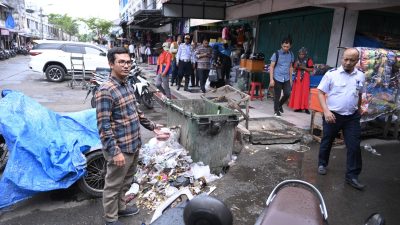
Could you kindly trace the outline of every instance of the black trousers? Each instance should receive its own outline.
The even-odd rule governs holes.
[[[317,165],[328,166],[329,160],[332,144],[336,137],[339,131],[342,130],[347,151],[346,173],[344,177],[350,179],[355,178],[357,179],[361,171],[362,167],[362,159],[360,146],[361,138],[361,129],[360,120],[361,116],[357,110],[354,114],[350,115],[341,115],[334,112],[335,118],[335,123],[327,123],[324,117],[323,120],[323,135],[320,146],[319,153],[319,161]]]
[[[197,69],[197,74],[199,78],[198,80],[200,81],[200,87],[203,93],[205,93],[206,92],[205,87],[205,85],[209,75],[209,71],[211,70],[208,69]]]
[[[180,87],[180,84],[184,76],[185,78],[185,82],[184,89],[188,89],[189,81],[191,75],[192,77],[193,73],[193,69],[192,64],[189,60],[189,62],[185,62],[181,60],[180,61],[178,67],[178,77],[179,75],[178,87]]]
[[[276,112],[280,111],[279,110],[288,99],[289,99],[291,90],[290,81],[280,82],[274,79],[275,83],[274,88],[274,111]],[[281,93],[283,89],[283,95],[281,99]]]

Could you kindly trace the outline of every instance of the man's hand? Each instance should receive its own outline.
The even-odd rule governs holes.
[[[275,83],[273,79],[269,81],[271,82],[270,83],[269,87],[274,87]]]
[[[156,136],[157,135],[163,134],[163,131],[162,133],[161,128],[164,126],[160,124],[156,124],[156,126],[153,131],[155,134],[156,132]]]
[[[328,111],[324,111],[324,116],[327,123],[335,123],[335,118],[336,120],[335,116],[331,111],[327,110]]]
[[[125,159],[123,153],[120,153],[118,154],[113,157],[113,161],[116,166],[121,167],[125,165]]]

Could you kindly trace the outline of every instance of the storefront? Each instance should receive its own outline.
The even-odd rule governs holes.
[[[292,39],[292,51],[295,53],[303,46],[307,48],[311,58],[312,58],[315,63],[326,63],[331,33],[332,21],[334,12],[332,9],[312,8],[299,9],[264,15],[259,17],[259,21],[257,37],[257,43],[256,48],[258,52],[262,52],[266,57],[267,62],[276,50],[280,49],[281,41],[284,37],[290,36]]]
[[[359,12],[355,38],[354,43],[354,47],[371,47],[380,48],[395,49],[400,50],[400,26],[398,25],[400,20],[400,12],[396,13],[372,10],[362,11]]]

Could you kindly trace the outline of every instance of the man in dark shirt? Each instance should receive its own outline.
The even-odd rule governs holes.
[[[107,55],[111,71],[110,79],[102,85],[96,95],[96,108],[98,128],[103,148],[103,153],[107,162],[107,170],[103,195],[103,199],[104,215],[106,224],[121,225],[122,223],[118,221],[118,216],[128,216],[136,214],[139,212],[136,206],[127,207],[124,197],[130,186],[134,177],[141,144],[140,130],[139,123],[147,129],[159,132],[158,125],[144,117],[143,113],[136,108],[134,91],[131,85],[127,85],[127,77],[130,71],[132,63],[127,49],[121,47],[117,47],[108,51]]]

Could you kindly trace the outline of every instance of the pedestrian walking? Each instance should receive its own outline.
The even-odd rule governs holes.
[[[132,41],[129,46],[128,49],[129,47],[129,54],[131,59],[135,58],[135,47],[133,41]]]
[[[230,83],[230,73],[232,65],[231,55],[231,51],[229,47],[228,43],[224,43],[223,48],[221,51],[221,58],[222,62],[221,75],[225,85],[229,85]]]
[[[177,90],[179,90],[181,86],[181,82],[184,76],[185,80],[184,89],[185,91],[189,91],[188,87],[189,83],[189,80],[193,73],[193,56],[192,48],[190,42],[190,34],[189,36],[188,34],[184,36],[184,40],[185,42],[179,45],[178,51],[176,56],[178,69],[178,74],[179,78]]]
[[[182,39],[181,35],[178,35],[176,41],[175,40],[171,43],[170,50],[169,50],[173,57],[172,60],[172,71],[171,82],[171,86],[175,85],[174,84],[178,85],[179,78],[178,77],[178,70],[176,58],[176,53],[177,55],[179,45],[182,43]]]
[[[191,76],[191,86],[189,87],[198,87],[199,85],[199,78],[197,72],[197,59],[195,55],[196,54],[192,54],[193,73]],[[192,49],[192,53],[193,53],[195,52],[198,46],[197,42],[193,41],[192,41],[191,45]]]
[[[157,74],[155,82],[156,87],[168,98],[170,99],[171,98],[171,94],[169,86],[169,79],[172,72],[171,61],[172,63],[172,56],[170,52],[169,51],[170,47],[170,43],[168,42],[164,42],[162,46],[162,51],[158,58],[158,62],[157,63],[158,67],[157,70]]]
[[[308,53],[306,48],[302,47],[298,52],[298,56],[294,64],[295,77],[294,82],[292,88],[292,92],[290,96],[289,104],[289,108],[293,108],[295,112],[301,112],[303,109],[305,113],[310,114],[309,109],[308,111],[309,105],[310,81],[310,74],[313,70],[313,63],[312,59],[308,57]]]
[[[205,93],[206,92],[205,85],[208,78],[209,73],[211,65],[212,49],[209,45],[209,43],[208,39],[204,38],[202,41],[202,45],[199,46],[196,50],[194,55],[195,55],[197,62],[197,74],[199,78],[200,82],[200,87],[203,93]]]
[[[147,62],[147,58],[145,53],[146,49],[146,45],[142,43],[141,42],[139,50],[141,55],[142,61],[142,63],[146,63]]]
[[[345,182],[358,190],[363,190],[366,186],[358,181],[358,177],[361,172],[362,166],[362,159],[360,146],[361,132],[360,117],[361,119],[361,96],[365,89],[365,74],[354,67],[359,59],[359,53],[357,49],[353,48],[349,48],[344,51],[342,58],[341,66],[331,70],[326,73],[318,86],[319,91],[318,95],[319,101],[323,110],[323,134],[319,151],[318,172],[321,176],[327,174],[327,168],[332,144],[338,133],[341,129],[343,131],[344,139],[347,150],[347,156]]]
[[[107,56],[111,70],[111,76],[109,80],[102,84],[99,90],[96,94],[96,107],[97,123],[104,156],[107,161],[107,165],[103,195],[103,199],[104,217],[107,225],[122,225],[118,218],[122,216],[130,216],[138,213],[139,209],[135,206],[127,206],[124,197],[132,182],[136,169],[141,144],[140,131],[140,124],[144,127],[157,133],[160,133],[159,126],[146,118],[140,110],[136,107],[133,87],[127,84],[127,79],[132,63],[128,50],[122,47],[117,47],[109,50]]]
[[[146,44],[145,52],[146,58],[146,62],[150,64],[152,64],[154,63],[150,61],[150,57],[152,57],[152,52],[150,47],[150,43]]]
[[[290,50],[292,42],[290,38],[284,38],[281,43],[281,49],[277,51],[273,54],[271,58],[270,73],[270,87],[274,87],[274,116],[280,117],[283,112],[283,104],[289,99],[291,87],[292,85],[292,81],[291,77],[293,72],[293,66],[294,58],[293,54]],[[283,95],[281,99],[281,93],[283,89]]]
[[[224,86],[225,84],[224,78],[222,74],[223,64],[223,58],[224,56],[219,50],[218,44],[217,46],[216,43],[213,47],[212,51],[211,68],[213,70],[215,70],[216,75],[217,76],[212,79],[211,75],[209,75],[210,85],[210,87],[214,88],[218,88]]]

